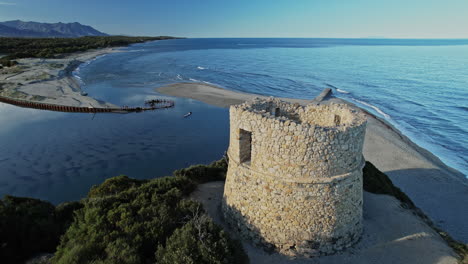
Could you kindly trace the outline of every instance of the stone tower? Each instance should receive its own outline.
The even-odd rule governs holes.
[[[362,152],[366,126],[366,118],[364,114],[345,105],[339,104],[299,106],[271,98],[267,100],[258,99],[230,108],[230,143],[228,152],[229,164],[222,206],[223,213],[228,224],[243,237],[253,240],[255,244],[263,245],[274,249],[284,254],[303,256],[314,256],[333,253],[351,245],[359,239],[362,231],[362,169],[365,163]]]

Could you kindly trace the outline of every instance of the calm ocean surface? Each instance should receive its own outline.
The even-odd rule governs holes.
[[[82,65],[75,72],[75,76],[81,80],[83,88],[90,96],[120,105],[141,105],[144,100],[158,96],[152,89],[162,85],[178,82],[205,82],[229,89],[267,95],[298,98],[313,98],[325,87],[332,88],[335,96],[347,99],[389,121],[418,144],[435,154],[446,163],[468,175],[468,40],[411,40],[319,39],[180,39],[140,44],[121,49],[127,52],[105,55]],[[228,110],[186,99],[177,99],[175,109],[137,114],[109,115],[68,114],[18,108],[0,103],[0,195],[9,194],[36,197],[56,202],[82,198],[91,185],[100,183],[106,178],[122,174],[137,178],[149,178],[167,175],[173,170],[190,164],[210,162],[221,157],[228,145]],[[188,111],[195,112],[189,119],[180,118]]]

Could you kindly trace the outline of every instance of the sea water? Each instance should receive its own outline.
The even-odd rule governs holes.
[[[179,39],[144,43],[123,48],[121,53],[110,54],[81,65],[74,73],[89,96],[119,105],[141,105],[144,100],[162,96],[153,91],[155,87],[178,82],[198,82],[217,85],[230,90],[275,96],[310,99],[327,87],[332,88],[334,95],[350,101],[366,109],[394,125],[415,142],[435,154],[446,163],[467,175],[468,139],[468,40],[393,40],[339,39]],[[188,99],[176,99],[176,108],[128,115],[104,114],[97,115],[60,113],[20,108],[0,103],[0,195],[9,194],[35,197],[57,202],[82,198],[91,186],[113,176],[125,174],[135,178],[150,178],[168,175],[175,169],[197,163],[206,163],[221,157],[228,146],[229,123],[227,110]],[[181,117],[189,111],[195,113],[187,119]]]
[[[364,39],[186,39],[147,43],[127,48],[134,53],[122,55],[122,75],[128,74],[155,86],[177,82],[198,82],[217,85],[230,90],[275,96],[307,99],[311,99],[326,87],[332,88],[334,95],[352,102],[366,109],[391,123],[418,144],[435,154],[447,164],[468,175],[468,40],[420,40]],[[133,85],[134,78],[127,81],[115,80],[116,84]],[[94,72],[104,65],[106,61],[102,61],[102,66],[88,67],[89,72]]]

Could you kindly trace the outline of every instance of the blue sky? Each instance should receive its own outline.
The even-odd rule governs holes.
[[[192,37],[347,37],[355,38],[370,37],[403,38],[468,38],[468,0],[256,0],[92,0],[0,0],[0,21],[19,19],[28,21],[51,22],[78,22],[92,26],[99,30],[111,34],[144,35],[166,35]]]

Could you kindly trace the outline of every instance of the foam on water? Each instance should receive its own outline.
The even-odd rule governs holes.
[[[351,99],[359,104],[369,107],[373,109],[378,113],[387,119],[389,119],[391,118],[390,115],[389,115],[384,112],[379,108],[378,107],[363,101],[353,98]]]
[[[134,50],[125,50],[125,52],[143,52],[147,50],[144,49],[138,49]]]
[[[356,103],[371,112],[386,119],[421,146],[434,153],[449,165],[467,174],[468,138],[467,114],[468,78],[465,71],[468,58],[468,46],[444,46],[444,41],[439,45],[420,46],[402,45],[413,41],[340,40],[274,39],[263,40],[203,39],[187,39],[162,41],[132,46],[126,49],[141,51],[114,53],[81,65],[72,73],[82,80],[93,97],[119,105],[136,105],[153,96],[161,96],[153,91],[155,87],[183,81],[201,82],[233,90],[273,96],[312,99],[326,87],[333,88],[334,95]],[[198,163],[207,163],[220,157],[227,147],[229,138],[228,110],[209,106],[196,101],[175,98],[177,107],[167,111],[148,112],[135,115],[96,115],[72,114],[24,109],[0,103],[0,125],[0,193],[35,197],[58,202],[78,199],[84,196],[91,185],[100,183],[106,178],[125,173],[131,177],[150,178],[167,175],[175,169]],[[192,119],[181,121],[180,116],[190,111],[197,113]],[[250,43],[256,45],[240,46],[236,43]]]
[[[137,61],[132,58],[132,65],[136,70],[143,65],[162,71],[164,76],[157,78],[161,83],[166,84],[182,79],[195,80],[237,91],[273,96],[309,99],[314,97],[326,87],[332,88],[336,96],[356,103],[412,135],[411,139],[438,156],[449,165],[467,174],[468,166],[462,156],[468,156],[468,140],[466,136],[466,110],[463,102],[467,98],[468,77],[463,70],[468,60],[468,40],[392,40],[340,39],[186,39],[151,43],[144,46],[146,50]],[[180,78],[169,77],[179,74]]]
[[[349,94],[350,92],[340,89],[337,88],[336,91],[340,92],[338,93]]]
[[[85,83],[82,79],[79,74],[80,74],[80,69],[78,66],[76,69],[72,71],[72,75],[74,79],[75,78],[78,82],[80,86],[84,86],[85,84]]]
[[[96,57],[84,62],[77,67],[72,71],[72,75],[78,82],[81,86],[87,85],[86,84],[80,76],[80,73],[81,69],[86,67],[95,61],[103,58],[109,54],[104,54],[102,55],[96,56]]]
[[[201,81],[204,83],[211,85],[215,85],[216,87],[216,84],[206,81]]]
[[[144,50],[138,45],[127,48],[141,51],[133,54],[116,53],[81,66],[74,74],[83,79],[87,86],[108,75],[99,72],[110,72],[122,78],[112,78],[113,86],[137,87],[156,86],[185,81],[200,82],[237,91],[273,96],[312,99],[326,87],[332,88],[335,96],[354,102],[369,111],[387,120],[409,136],[412,140],[435,154],[450,166],[468,174],[468,165],[463,157],[468,156],[466,105],[468,78],[463,70],[468,60],[468,41],[398,40],[253,39],[187,39],[163,41],[143,44]],[[107,93],[98,99],[107,100],[121,100]],[[155,74],[144,74],[139,70],[143,67],[150,69]],[[93,90],[93,96],[99,96],[99,91]]]

